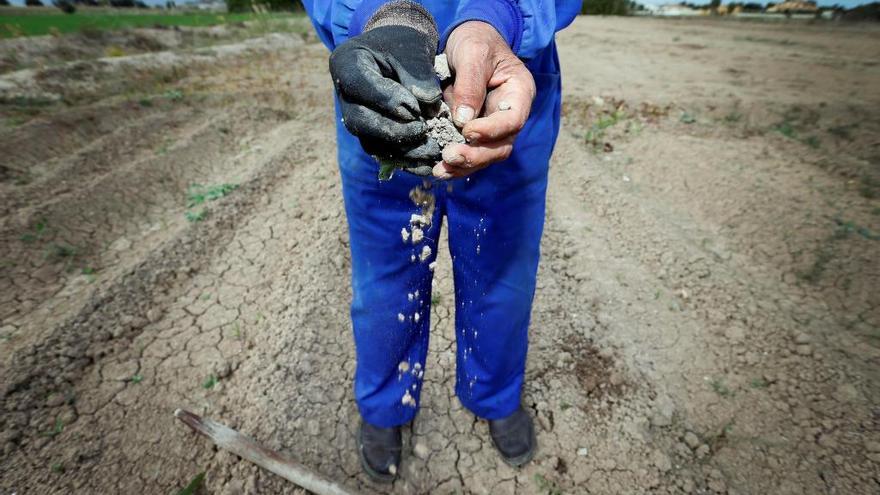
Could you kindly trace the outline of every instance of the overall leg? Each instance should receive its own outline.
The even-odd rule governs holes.
[[[339,159],[351,247],[353,296],[351,311],[356,352],[355,397],[362,417],[366,422],[379,427],[397,426],[411,421],[416,414],[428,344],[430,305],[431,272],[427,266],[435,259],[441,214],[435,210],[430,216],[430,226],[425,219],[416,219],[416,224],[410,223],[414,214],[421,214],[422,210],[411,198],[411,191],[422,187],[422,180],[405,173],[396,174],[391,181],[377,181],[378,164],[361,151],[357,141],[343,130],[339,134]]]
[[[559,120],[558,74],[536,75],[538,94],[533,104],[532,115],[517,140],[510,158],[463,179],[456,180],[447,199],[450,248],[453,259],[456,305],[457,365],[456,392],[462,404],[478,416],[492,420],[506,417],[518,409],[520,404],[528,343],[528,329],[540,252],[540,241],[543,229],[548,168]]]

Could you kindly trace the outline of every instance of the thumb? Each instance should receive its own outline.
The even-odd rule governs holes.
[[[457,125],[461,127],[475,118],[482,108],[485,100],[487,84],[491,75],[491,68],[487,62],[485,51],[465,49],[464,53],[460,53],[453,67],[455,78],[453,88],[453,119]]]
[[[432,104],[438,102],[441,98],[442,94],[439,82],[433,71],[433,67],[429,65],[429,70],[424,73],[412,73],[402,68],[397,69],[397,75],[400,83],[415,96],[418,101],[424,104]]]

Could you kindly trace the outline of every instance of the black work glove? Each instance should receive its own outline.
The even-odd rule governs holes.
[[[408,1],[398,1],[383,5],[368,21],[363,33],[338,46],[330,56],[330,70],[340,102],[345,127],[359,139],[364,150],[384,163],[393,163],[407,171],[421,175],[431,175],[431,169],[442,156],[438,143],[426,137],[425,119],[434,117],[438,110],[442,94],[433,64],[439,38],[434,20],[423,7]]]

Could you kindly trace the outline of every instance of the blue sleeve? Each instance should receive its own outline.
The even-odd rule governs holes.
[[[535,56],[551,43],[556,32],[569,25],[581,9],[581,0],[557,0],[553,3],[546,0],[464,0],[459,5],[456,11],[455,21],[446,29],[441,37],[441,49],[445,47],[445,43],[454,28],[464,22],[474,20],[486,22],[493,26],[505,39],[519,57],[529,59]]]
[[[350,37],[361,33],[370,16],[383,4],[391,0],[301,0],[313,24],[320,39],[331,51]]]
[[[303,5],[319,37],[325,46],[332,50],[348,38],[349,24],[354,13],[356,4],[361,3],[357,0],[345,0],[341,1],[327,0],[302,0]]]

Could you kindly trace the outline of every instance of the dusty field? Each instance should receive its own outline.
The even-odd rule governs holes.
[[[358,419],[349,383],[354,365],[347,317],[349,260],[338,177],[325,49],[311,37],[276,35],[205,51],[167,52],[59,64],[55,58],[1,75],[0,184],[0,493],[173,493],[204,470],[206,493],[297,493],[293,486],[207,444],[173,419],[172,410],[181,406],[224,422],[365,493],[695,493],[854,494],[880,491],[880,63],[880,30],[874,28],[583,18],[558,37],[564,69],[565,121],[552,165],[544,253],[534,308],[526,403],[538,418],[540,452],[535,462],[518,472],[506,467],[491,449],[486,424],[471,417],[454,399],[453,299],[448,254],[443,250],[432,300],[433,334],[421,414],[406,433],[407,455],[400,480],[390,487],[372,485],[360,472],[352,441]]]

